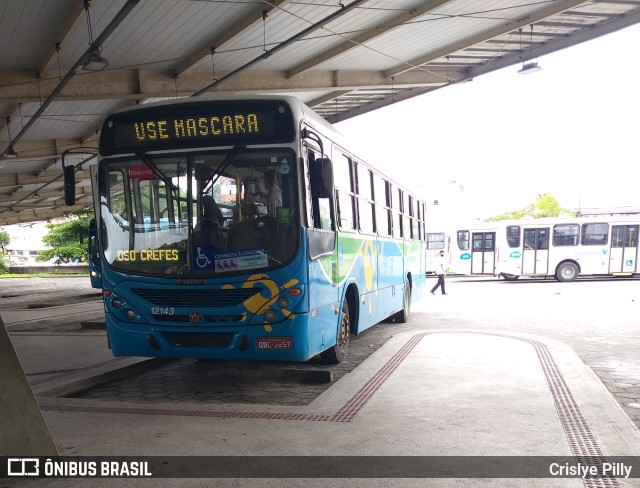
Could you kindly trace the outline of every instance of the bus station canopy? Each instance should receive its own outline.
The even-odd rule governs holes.
[[[518,0],[471,1],[467,0],[262,0],[233,1],[199,0],[7,0],[0,3],[0,225],[44,220],[92,205],[88,166],[95,163],[97,134],[105,117],[116,109],[150,101],[223,92],[241,92],[294,95],[332,123],[344,120],[400,101],[469,80],[501,68],[518,65],[526,71],[536,69],[537,58],[640,22],[640,2],[627,0],[522,2]],[[62,163],[77,165],[77,205],[68,208],[63,201]]]

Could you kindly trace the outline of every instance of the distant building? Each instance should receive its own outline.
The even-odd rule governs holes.
[[[615,207],[593,208],[586,208],[576,209],[580,216],[586,217],[611,216],[633,216],[640,215],[640,207]]]
[[[7,256],[11,266],[50,266],[55,264],[53,260],[42,262],[36,261],[37,254],[49,248],[41,239],[50,231],[46,228],[47,222],[40,222],[36,223],[7,225],[2,228],[9,234],[11,240],[6,247],[8,252]]]
[[[464,186],[456,181],[449,181],[436,184],[432,182],[430,186],[426,188],[420,188],[423,197],[426,203],[426,222],[427,232],[445,232],[453,230],[460,227],[469,225],[468,216],[470,214],[469,203],[466,195]]]

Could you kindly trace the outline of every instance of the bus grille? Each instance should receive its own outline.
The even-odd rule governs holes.
[[[198,347],[221,348],[225,348],[230,345],[234,335],[233,333],[198,332],[196,333],[174,332],[164,332],[165,337],[171,345],[178,347]]]
[[[212,307],[225,307],[238,305],[260,292],[255,289],[229,289],[207,290],[172,290],[137,288],[133,288],[132,292],[144,299],[155,305],[167,307],[201,307],[205,306]]]

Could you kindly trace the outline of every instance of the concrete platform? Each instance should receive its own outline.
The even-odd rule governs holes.
[[[347,486],[567,486],[640,486],[640,459],[632,466],[634,478],[615,476],[606,479],[554,478],[518,479],[522,473],[507,477],[498,457],[494,476],[480,469],[483,478],[461,479],[443,468],[442,478],[419,479],[402,473],[388,479],[364,479],[358,469],[358,456],[380,456],[378,464],[369,466],[373,474],[396,456],[454,456],[454,472],[469,476],[469,466],[459,465],[484,456],[550,456],[562,461],[591,456],[609,459],[640,456],[640,433],[604,385],[567,344],[543,336],[495,330],[463,330],[420,328],[420,305],[415,306],[414,330],[397,333],[360,365],[306,406],[172,403],[145,404],[53,397],[51,381],[45,387],[30,377],[47,424],[60,454],[71,456],[157,456],[167,459],[169,476],[190,476],[179,468],[186,460],[169,456],[322,456],[317,463],[331,465],[329,457],[338,456],[344,461],[334,468],[348,479],[268,479],[219,479],[215,486],[326,486],[336,484]],[[57,334],[54,339],[45,334],[14,333],[11,337],[26,372],[58,372],[55,387],[64,392],[65,383],[127,373],[126,368],[145,367],[143,358],[113,358],[106,347],[103,332]],[[132,486],[132,480],[12,480],[0,486],[124,486]],[[210,479],[136,479],[135,486],[212,486]],[[15,324],[15,315],[0,311],[8,328]],[[216,467],[196,467],[211,479]],[[422,468],[408,466],[406,470],[420,474]],[[273,468],[273,478],[287,477]],[[265,470],[254,467],[254,474],[264,475]],[[250,478],[251,461],[245,461]]]

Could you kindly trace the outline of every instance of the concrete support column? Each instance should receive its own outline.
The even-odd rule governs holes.
[[[0,456],[57,456],[58,452],[14,348],[4,324],[0,317]]]

